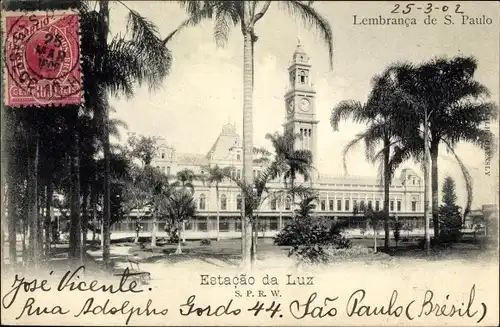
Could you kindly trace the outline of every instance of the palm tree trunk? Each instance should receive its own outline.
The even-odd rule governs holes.
[[[79,150],[79,134],[77,129],[78,119],[78,112],[77,110],[73,113],[71,137],[71,176],[70,199],[70,224],[69,247],[69,256],[74,264],[81,264],[81,221],[80,212],[81,208],[80,203],[80,173]]]
[[[110,221],[111,217],[110,206],[110,168],[109,164],[110,158],[109,129],[109,108],[106,107],[104,114],[103,146],[104,158],[104,188],[103,211],[102,237],[103,239],[103,260],[105,264],[109,264],[110,254]],[[104,21],[102,25],[101,38],[100,42],[104,45],[106,45],[109,28],[109,15],[108,0],[100,0],[100,10],[99,14],[103,17]]]
[[[13,164],[11,159],[8,162],[7,184],[7,188],[8,224],[9,246],[9,259],[12,264],[17,262],[17,230],[16,225],[18,214],[17,216],[16,205],[17,200],[16,191],[18,188],[14,186],[15,182],[14,173],[14,169]]]
[[[377,250],[377,233],[376,228],[374,223],[374,229],[373,227],[374,235],[374,251],[376,254]]]
[[[151,248],[156,247],[157,229],[157,220],[156,215],[154,212],[152,215],[152,224],[151,241]]]
[[[178,254],[182,254],[182,247],[181,234],[180,236],[181,232],[181,227],[179,223],[177,223],[177,227],[179,232],[178,241],[178,243],[177,248],[175,253]]]
[[[45,204],[46,215],[45,222],[45,255],[48,256],[50,255],[50,247],[52,232],[52,215],[51,208],[53,193],[53,185],[52,176],[51,172],[47,182],[46,189],[46,195],[47,193]]]
[[[425,248],[427,255],[430,255],[430,242],[429,223],[429,219],[428,215],[429,209],[428,193],[429,183],[429,169],[428,165],[429,161],[429,157],[428,134],[428,123],[427,110],[425,110],[424,115],[424,196],[424,228]]]
[[[81,226],[82,228],[82,250],[83,254],[85,254],[87,249],[87,235],[88,229],[89,215],[88,211],[89,203],[89,191],[88,186],[85,186],[83,192],[81,209],[82,211],[82,222]]]
[[[37,239],[38,233],[37,229],[39,216],[38,207],[38,170],[39,148],[39,139],[37,131],[36,123],[33,121],[28,132],[28,147],[30,148],[28,162],[27,197],[27,213],[29,224],[29,232],[28,255],[27,262],[38,265],[40,257],[40,250],[38,247],[39,244]]]
[[[434,240],[437,244],[439,240],[439,210],[438,187],[438,147],[433,144],[430,149],[431,163],[431,183],[432,205],[432,213],[434,236]]]
[[[218,185],[216,185],[216,203],[217,201],[216,210],[216,240],[219,241],[220,239],[220,229],[219,225],[220,219],[219,198],[219,194]]]
[[[389,246],[389,240],[390,236],[389,225],[389,205],[390,181],[391,177],[389,164],[390,156],[390,141],[387,137],[384,140],[384,202],[383,206],[384,214],[384,251],[388,252]]]
[[[96,238],[96,229],[98,228],[97,221],[97,193],[95,179],[95,175],[91,186],[91,196],[90,196],[92,215],[93,228],[92,237],[92,244],[95,242]]]
[[[253,160],[252,156],[253,146],[253,82],[252,70],[253,66],[252,43],[253,26],[251,24],[252,14],[252,5],[248,0],[243,3],[244,8],[243,31],[244,37],[243,62],[243,117],[243,174],[246,185],[251,185],[253,176],[252,173]],[[252,231],[251,218],[245,213],[245,195],[243,192],[242,197],[242,215],[244,227],[244,247],[242,255],[243,263],[243,267],[250,267],[251,263],[251,251]]]

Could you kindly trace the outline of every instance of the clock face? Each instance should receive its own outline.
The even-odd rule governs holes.
[[[294,112],[294,100],[292,99],[288,101],[287,110],[289,114],[290,112],[290,114]]]
[[[304,98],[302,100],[301,98],[300,105],[300,109],[303,111],[309,111],[310,107],[310,101]]]

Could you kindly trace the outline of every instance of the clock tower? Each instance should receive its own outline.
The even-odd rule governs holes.
[[[317,168],[317,127],[318,121],[316,120],[315,95],[316,93],[312,86],[310,74],[311,70],[310,59],[302,47],[299,42],[293,54],[292,60],[288,69],[289,77],[289,86],[285,95],[286,117],[284,126],[286,130],[291,130],[295,133],[301,135],[296,141],[295,148],[298,149],[310,150],[312,154],[313,166]]]

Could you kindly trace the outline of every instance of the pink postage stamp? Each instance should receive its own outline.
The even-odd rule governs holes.
[[[71,11],[54,11],[16,12],[3,12],[2,22],[4,57],[4,100],[6,105],[14,107],[31,106],[47,106],[56,105],[79,104],[83,102],[82,75],[80,61],[80,30],[78,13]]]

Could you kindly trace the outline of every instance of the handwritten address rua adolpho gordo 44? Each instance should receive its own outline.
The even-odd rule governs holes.
[[[179,300],[177,307],[170,311],[165,304],[155,305],[152,299],[138,299],[133,296],[146,291],[135,278],[136,274],[127,269],[121,274],[118,283],[106,283],[97,280],[83,281],[80,275],[86,269],[82,266],[73,271],[69,269],[61,278],[51,282],[47,279],[30,279],[16,275],[10,287],[2,298],[2,308],[8,310],[18,301],[24,302],[14,314],[16,320],[34,316],[46,317],[65,316],[79,317],[88,316],[122,316],[126,325],[133,322],[132,317],[144,319],[152,316],[211,317],[241,317],[245,318],[263,316],[279,322],[280,318],[290,318],[298,321],[312,319],[333,322],[336,317],[392,317],[401,321],[417,321],[423,317],[436,317],[447,318],[460,317],[479,324],[484,319],[488,311],[487,304],[476,300],[476,286],[472,285],[466,298],[458,298],[448,294],[444,296],[429,289],[407,301],[400,301],[398,290],[393,290],[390,296],[385,299],[370,294],[365,289],[356,289],[344,298],[333,294],[321,295],[316,292],[304,292],[299,298],[282,300],[279,290],[273,290],[270,295],[261,290],[254,292],[246,287],[255,286],[281,285],[285,287],[310,286],[314,284],[314,276],[298,276],[290,274],[280,277],[267,274],[260,280],[246,274],[234,276],[220,276],[200,275],[200,285],[213,287],[226,286],[234,286],[236,290],[231,298],[224,302],[221,297],[208,303],[198,301],[195,293],[183,300]],[[63,304],[51,306],[36,299],[42,293],[66,292],[89,293],[88,297],[78,296],[80,303],[73,309]],[[249,306],[240,299],[249,297],[256,298]],[[106,295],[103,299],[91,295],[99,293]],[[112,299],[112,295],[120,295]]]
[[[16,12],[2,11],[2,46],[4,50],[4,75],[3,86],[5,90],[4,100],[6,105],[13,107],[82,104],[82,89],[80,59],[80,41],[79,14],[71,11],[58,11]]]

